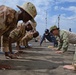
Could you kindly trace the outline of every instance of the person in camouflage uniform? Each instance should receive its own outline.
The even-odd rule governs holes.
[[[58,48],[55,50],[59,50],[55,53],[63,53],[67,51],[69,44],[69,43],[74,44],[76,44],[76,34],[75,33],[64,30],[58,30],[60,29],[56,27],[58,26],[53,26],[50,28],[50,32],[52,32],[54,36],[58,36],[60,41],[59,42]],[[73,63],[72,65],[65,65],[64,68],[75,70],[76,70],[76,49],[75,51]]]
[[[20,41],[24,36],[27,30],[28,31],[29,31],[33,29],[30,23],[24,24],[26,23],[18,23],[18,24],[17,28],[16,28],[10,32],[10,34],[8,38],[9,38],[7,43],[9,44],[9,49],[11,54],[13,54],[12,49],[12,48],[11,44],[17,42],[17,49],[19,50],[20,45],[19,47]],[[8,55],[5,56],[8,57]],[[10,58],[12,58],[11,55]],[[15,56],[15,58],[16,58],[16,57]]]
[[[21,6],[17,6],[19,5],[16,6],[21,10],[17,12],[17,11],[11,8],[4,5],[1,5],[0,8],[0,38],[3,34],[3,37],[6,37],[4,38],[3,39],[4,45],[3,46],[4,48],[3,49],[5,53],[5,55],[8,55],[8,49],[9,51],[7,43],[8,40],[7,40],[10,33],[10,31],[12,31],[15,27],[16,29],[17,23],[17,22],[21,20],[26,23],[27,21],[32,19],[35,18],[36,14],[37,16],[37,12],[35,7],[31,2],[27,2],[25,3]]]
[[[1,12],[6,11],[4,12],[6,14],[3,14],[3,13],[1,14],[5,16],[1,18],[3,20],[0,25],[0,26],[4,26],[2,27],[0,27],[0,31],[2,32],[1,35],[3,34],[3,38],[4,36],[3,41],[4,43],[3,44],[5,55],[8,55],[8,50],[9,52],[7,41],[8,41],[8,37],[10,33],[10,31],[12,31],[15,27],[16,29],[17,23],[19,20],[24,20],[22,21],[26,23],[29,19],[30,20],[33,19],[37,14],[35,6],[31,3],[29,2],[26,3],[22,5],[24,6],[21,6],[21,7],[17,5],[17,7],[21,10],[19,12],[15,11],[15,10],[5,6],[4,5],[0,7],[2,10],[3,8],[5,9]]]
[[[35,37],[39,36],[39,32],[37,31],[31,31],[27,32],[23,38],[22,37],[21,42],[25,41],[24,42],[25,49],[27,47],[29,47],[28,42],[34,38],[37,38]]]
[[[36,30],[36,25],[38,24],[35,21],[29,21],[30,24],[30,23],[33,29],[31,31],[27,31],[24,37],[22,38],[23,41],[23,46],[25,46],[25,48],[27,47],[28,49],[30,46],[28,46],[28,42],[33,39],[33,34],[35,31],[37,32]],[[27,38],[23,40],[23,38]],[[27,39],[28,38],[28,39]]]

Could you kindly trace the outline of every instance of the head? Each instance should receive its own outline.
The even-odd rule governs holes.
[[[49,32],[49,30],[47,28],[45,31],[45,34],[48,34]]]
[[[39,36],[39,32],[38,31],[34,31],[33,36],[35,38]]]
[[[36,28],[37,24],[35,20],[29,20],[30,23],[33,28],[33,31],[36,31]]]
[[[27,22],[25,25],[25,29],[28,31],[33,30],[33,28],[31,24],[29,23],[31,22]]]
[[[18,22],[17,24],[17,28],[20,29],[22,29],[22,23]]]
[[[27,2],[21,6],[16,5],[18,6],[17,7],[21,10],[19,14],[19,18],[21,21],[22,19],[24,23],[25,21],[25,23],[30,20],[34,18],[36,18],[34,17],[38,14],[37,13],[35,6],[30,2]]]
[[[58,29],[56,25],[55,25],[50,28],[50,32],[54,35],[58,36],[59,34],[59,27]]]

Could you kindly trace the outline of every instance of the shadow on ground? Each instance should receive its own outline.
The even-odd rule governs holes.
[[[27,61],[23,61],[13,60],[4,60],[0,62],[2,64],[3,62],[3,65],[6,61],[6,64],[10,64],[13,68],[11,69],[16,70],[34,70],[47,69],[52,70],[53,69],[57,69],[55,68],[59,67],[60,64],[56,63],[43,60],[39,60],[31,59]]]

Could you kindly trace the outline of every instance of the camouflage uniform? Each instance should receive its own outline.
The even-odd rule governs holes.
[[[69,43],[74,44],[76,44],[76,34],[75,33],[64,30],[59,30],[59,43],[58,50],[62,50],[63,52],[67,51]],[[75,48],[75,52],[73,61],[73,65],[75,68],[76,71],[76,46]],[[51,33],[54,29],[58,29],[56,25],[54,27],[53,25],[50,29]]]
[[[76,44],[76,34],[73,33],[65,30],[60,30],[60,36],[59,34],[60,42],[58,48],[59,51],[60,49],[64,52],[67,51],[67,50],[69,43],[74,44]]]
[[[28,47],[28,42],[33,39],[33,35],[32,32],[29,31],[29,32],[26,33],[25,36],[21,39],[21,42],[23,42],[23,44],[25,46]],[[23,41],[24,41],[24,42]]]
[[[10,8],[3,5],[1,6],[0,7],[0,32],[1,30],[0,36],[4,33],[9,30],[10,26],[12,30],[14,27],[15,29],[16,25],[18,16],[16,11],[15,10]]]
[[[13,9],[10,8],[3,5],[1,6],[0,7],[0,37],[3,33],[3,38],[4,36],[3,41],[3,45],[5,52],[8,52],[8,38],[10,31],[14,29],[16,27],[17,23],[18,16],[17,12]]]
[[[10,36],[13,40],[12,39],[12,43],[19,41],[19,43],[22,38],[22,36],[23,38],[26,32],[25,27],[25,25],[23,25],[19,28],[16,28],[10,32],[9,38]],[[23,24],[25,23],[21,23],[20,25]]]
[[[14,40],[12,40],[13,43],[20,40],[20,39],[22,35],[20,31],[20,29],[15,28],[12,32],[11,30],[9,37],[10,37]]]
[[[67,49],[69,44],[69,43],[74,44],[76,44],[76,34],[75,33],[64,30],[61,30],[60,33],[60,38],[61,40],[59,45],[58,50],[60,49],[63,50],[64,53]],[[76,46],[75,48],[75,52],[74,57],[73,64],[76,70]]]
[[[31,24],[31,25],[33,29],[32,31],[27,31],[25,35],[22,39],[23,43],[24,46],[28,46],[28,42],[33,39],[33,34],[31,34],[32,32],[33,30],[33,32],[36,31],[36,24],[37,26],[36,22],[31,20],[31,21],[28,22]]]

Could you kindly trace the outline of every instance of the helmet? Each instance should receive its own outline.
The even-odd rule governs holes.
[[[51,32],[56,29],[59,30],[59,28],[55,25],[50,28],[50,32]]]
[[[33,18],[35,18],[35,17],[37,14],[37,12],[35,7],[31,2],[27,2],[25,3],[21,6],[17,6],[19,5],[16,6],[20,9],[23,9],[25,11]]]
[[[49,30],[47,29],[46,28],[45,33],[49,33]]]

